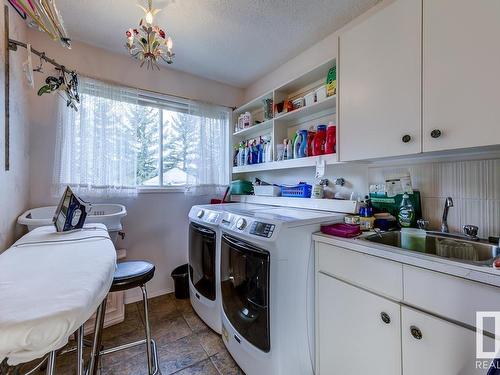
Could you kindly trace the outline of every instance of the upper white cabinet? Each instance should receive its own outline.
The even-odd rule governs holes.
[[[397,0],[345,32],[341,34],[339,42],[339,140],[340,160],[347,161],[419,153],[421,149],[421,47],[422,7],[421,0]],[[467,77],[465,70],[463,76],[464,90]]]
[[[423,151],[432,151],[489,145],[500,144],[500,47],[499,43],[500,27],[500,1],[492,0],[423,0],[423,86]]]

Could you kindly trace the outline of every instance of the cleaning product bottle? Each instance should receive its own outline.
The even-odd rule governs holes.
[[[300,146],[298,152],[298,157],[300,158],[305,157],[307,156],[306,151],[308,139],[308,131],[306,130],[301,130],[300,133]]]
[[[268,140],[266,144],[265,161],[266,162],[272,162],[273,160],[272,145],[271,140]]]
[[[289,160],[293,159],[292,145],[292,141],[288,139],[287,138],[286,148],[286,152],[287,160]]]
[[[415,216],[415,211],[408,194],[404,192],[402,199],[401,205],[398,214],[398,220],[400,227],[407,228],[412,226]]]
[[[245,146],[244,153],[244,161],[243,165],[248,165],[249,163],[249,158],[250,148],[247,141]]]
[[[316,134],[313,141],[313,156],[324,155],[325,153],[326,131],[327,126],[325,125],[318,125]]]
[[[306,155],[304,156],[313,156],[313,152],[312,148],[313,142],[316,132],[312,131],[308,131],[307,141],[306,150]]]
[[[336,127],[334,123],[330,122],[328,125],[326,136],[325,151],[326,154],[332,154],[336,152]]]
[[[293,148],[293,158],[295,159],[299,158],[299,150],[301,143],[301,139],[300,132],[298,129],[294,137]]]

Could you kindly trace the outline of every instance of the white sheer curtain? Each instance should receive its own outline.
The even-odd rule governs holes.
[[[188,167],[187,174],[194,177],[195,183],[187,186],[186,192],[190,194],[205,195],[222,195],[229,182],[230,173],[229,156],[229,123],[230,115],[229,108],[197,102],[191,101],[189,104],[189,114],[197,124],[193,138],[197,140],[197,151],[194,158]]]
[[[54,182],[54,194],[59,195],[67,184],[72,186],[76,191],[85,196],[100,196],[133,195],[137,193],[136,179],[137,163],[137,157],[136,126],[128,120],[126,113],[127,106],[136,105],[138,98],[137,90],[117,86],[86,78],[81,76],[80,81],[81,102],[78,112],[65,107],[63,101],[60,110],[60,119],[57,133],[55,155]]]

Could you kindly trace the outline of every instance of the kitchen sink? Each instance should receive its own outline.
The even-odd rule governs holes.
[[[472,240],[458,236],[433,232],[427,232],[423,231],[401,231],[381,232],[362,238],[363,241],[367,241],[411,251],[476,265],[483,266],[491,266],[495,258],[500,256],[500,247],[482,240]]]

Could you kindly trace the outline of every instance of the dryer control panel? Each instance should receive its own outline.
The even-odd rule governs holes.
[[[270,238],[274,232],[275,226],[274,224],[270,224],[256,221],[252,223],[250,230],[250,234],[256,235],[258,236]]]

